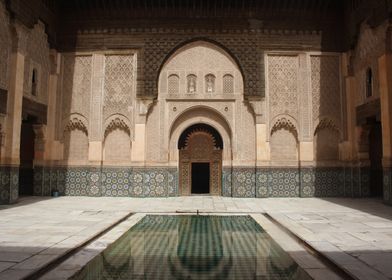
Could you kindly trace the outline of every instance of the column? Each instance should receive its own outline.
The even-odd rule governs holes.
[[[385,54],[379,58],[378,62],[379,70],[380,92],[381,112],[382,132],[383,150],[384,188],[384,202],[387,203],[392,204],[392,135],[392,85],[392,58],[391,54]]]
[[[299,86],[299,92],[301,92],[300,99],[300,106],[299,110],[300,114],[301,131],[300,135],[302,135],[299,145],[299,159],[301,162],[301,166],[303,165],[302,161],[308,164],[314,160],[313,149],[313,137],[311,105],[312,101],[311,92],[311,83],[310,79],[311,75],[310,64],[310,57],[304,53],[299,55],[299,75],[300,79]]]
[[[22,117],[23,88],[24,80],[24,75],[25,59],[27,44],[27,39],[29,30],[21,24],[17,22],[14,25],[15,31],[13,48],[10,59],[10,78],[8,99],[7,106],[7,118],[5,144],[4,165],[5,163],[2,174],[3,185],[1,187],[1,196],[0,203],[13,203],[17,201],[19,189],[19,183],[20,145],[20,141]]]
[[[102,101],[104,93],[104,79],[105,71],[104,67],[105,59],[105,55],[101,54],[93,54],[92,59],[93,66],[92,73],[92,90],[90,110],[90,130],[89,141],[89,161],[95,164],[101,164],[102,160],[102,147],[103,149],[102,140]]]
[[[61,57],[55,50],[51,50],[51,69],[49,78],[48,97],[48,106],[47,119],[46,136],[45,149],[43,157],[44,161],[49,161],[61,159],[58,151],[62,151],[60,150],[58,141],[55,142],[56,124],[56,109],[58,89],[58,82],[60,73]]]

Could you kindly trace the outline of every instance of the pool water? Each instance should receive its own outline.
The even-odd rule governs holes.
[[[91,261],[74,279],[160,279],[256,279],[312,279],[291,258],[287,253],[283,251],[271,237],[249,216],[174,216],[148,215],[133,227],[100,255]]]

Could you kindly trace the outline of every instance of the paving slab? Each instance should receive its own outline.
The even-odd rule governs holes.
[[[378,199],[316,198],[233,198],[206,196],[191,197],[152,198],[74,197],[46,198],[32,197],[20,199],[19,203],[0,207],[0,279],[20,279],[50,262],[54,258],[71,250],[94,236],[129,213],[159,213],[194,212],[236,214],[267,213],[306,242],[311,243],[359,279],[392,279],[392,265],[388,265],[392,252],[392,207],[385,205]],[[308,268],[316,275],[328,279],[328,273],[323,274],[323,268]]]

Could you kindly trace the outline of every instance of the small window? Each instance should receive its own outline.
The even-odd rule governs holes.
[[[196,75],[195,75],[192,74],[187,76],[187,93],[196,93]]]
[[[205,76],[206,92],[207,93],[214,93],[215,91],[215,76],[213,74],[209,74]]]
[[[227,94],[231,94],[234,93],[234,79],[232,75],[228,74],[227,74],[223,76],[223,93]]]
[[[371,68],[368,68],[366,72],[366,97],[368,98],[372,96],[373,94],[373,76]]]
[[[177,75],[173,74],[168,77],[168,93],[171,94],[178,94],[179,92],[179,77]]]
[[[37,96],[38,80],[38,73],[37,69],[33,69],[32,73],[31,88],[31,93],[33,96]]]

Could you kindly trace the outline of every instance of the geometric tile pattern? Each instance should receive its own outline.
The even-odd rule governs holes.
[[[265,168],[258,168],[256,171],[256,197],[262,198],[267,197],[269,197],[269,186],[268,182],[269,178],[269,170],[271,169]]]
[[[34,182],[34,194],[39,195],[48,196],[55,190],[60,192],[60,195],[77,196],[92,196],[131,197],[157,197],[178,196],[178,176],[176,168],[158,167],[146,168],[102,167],[58,167],[54,168],[46,167],[35,167]]]
[[[7,166],[0,166],[0,204],[11,204],[16,202],[18,198],[19,173],[19,168]]]
[[[222,170],[222,196],[228,197],[232,197],[232,169],[229,167],[223,167]]]
[[[236,168],[238,167],[233,167],[232,172],[232,196],[235,197],[255,197],[256,191],[256,183],[255,179],[256,171],[255,167],[244,167]]]
[[[384,168],[383,181],[383,197],[384,203],[392,205],[392,168]]]
[[[249,167],[223,167],[222,174],[222,195],[228,197],[362,197],[369,196],[369,167],[347,166],[334,168],[318,167],[290,168],[279,168],[265,167],[261,168]],[[49,167],[36,166],[34,170],[34,195],[41,196],[50,196],[54,190],[59,191],[60,195],[77,196],[95,196],[132,197],[170,197],[179,195],[178,182],[178,172],[177,167]],[[9,204],[17,201],[18,197],[19,168],[2,166],[0,170],[0,204]],[[386,203],[392,204],[392,168],[384,168],[384,199]]]
[[[318,168],[314,169],[312,178],[314,187],[314,196],[319,197],[344,196],[344,175],[341,168]],[[306,175],[304,179],[306,179]]]
[[[271,168],[269,172],[268,181],[268,191],[269,197],[299,197],[299,168]]]

